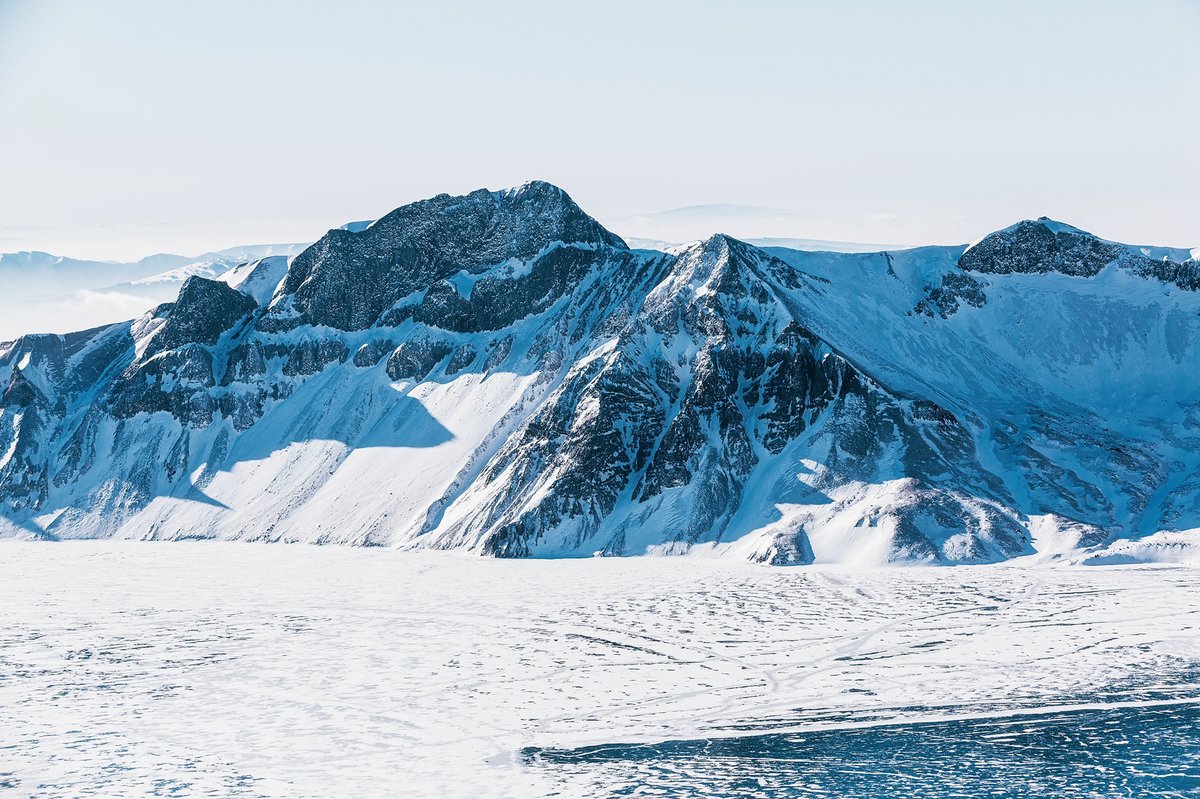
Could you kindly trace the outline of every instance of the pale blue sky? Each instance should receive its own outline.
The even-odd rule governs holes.
[[[700,203],[745,204],[773,208],[760,231],[738,228],[734,233],[900,243],[967,241],[1022,217],[1048,214],[1117,240],[1200,246],[1200,0],[987,2],[609,2],[580,5],[557,2],[219,2],[0,0],[0,251],[35,248],[79,256],[127,258],[162,250],[190,252],[245,242],[308,240],[347,220],[375,217],[404,202],[441,192],[513,185],[535,177],[557,182],[601,220]]]

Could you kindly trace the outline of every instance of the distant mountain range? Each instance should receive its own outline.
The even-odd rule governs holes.
[[[0,340],[11,339],[28,332],[63,332],[129,318],[140,314],[160,303],[174,299],[184,281],[192,275],[215,278],[237,265],[274,254],[295,255],[309,245],[303,243],[237,246],[192,257],[169,254],[153,255],[135,262],[89,261],[33,251],[0,254]]]
[[[96,261],[58,256],[36,250],[0,254],[0,341],[10,340],[29,332],[65,332],[136,317],[158,304],[173,300],[187,277],[196,276],[217,279],[236,266],[273,255],[294,256],[309,246],[311,242],[283,244],[241,245],[190,257],[172,254],[157,254],[132,262]],[[884,245],[792,238],[751,238],[746,241],[761,246],[781,246],[795,249],[852,252],[875,252],[890,248]],[[663,213],[667,221],[680,214],[693,225],[708,219],[708,215],[695,220],[691,212],[706,209],[709,214],[725,208],[736,219],[738,206],[704,206]],[[648,249],[667,249],[684,245],[690,240],[667,241],[641,238],[626,238],[630,247]],[[340,229],[358,233],[371,224],[371,219],[343,224]],[[630,225],[642,225],[647,218],[640,217]],[[680,232],[675,227],[667,226],[664,231]]]
[[[123,277],[125,286],[177,269],[179,296],[132,321],[69,334],[26,335],[0,347],[0,531],[30,537],[228,538],[468,550],[505,557],[709,553],[775,563],[991,562],[1025,557],[1098,562],[1192,558],[1200,537],[1200,270],[1196,251],[1117,244],[1046,218],[1021,222],[971,244],[852,254],[759,246],[720,235],[669,250],[631,249],[553,186],[535,181],[516,189],[437,197],[402,207],[369,225],[333,230],[300,253],[281,252],[232,268],[166,262]]]
[[[820,229],[827,222],[818,215],[787,209],[725,203],[697,205],[616,217],[606,220],[608,225],[619,232],[632,248],[663,249],[705,239],[716,229],[758,246],[779,246],[802,250],[846,252],[877,252],[885,250],[902,249],[903,245],[870,243],[808,238],[785,234],[800,230]]]

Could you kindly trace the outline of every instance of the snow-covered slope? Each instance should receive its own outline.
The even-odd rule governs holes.
[[[1188,251],[1118,245],[1044,218],[1006,228],[967,248],[929,248],[861,256],[839,256],[773,251],[812,280],[790,295],[798,314],[872,375],[903,392],[930,397],[951,411],[971,429],[982,462],[1004,481],[1017,511],[1030,518],[1045,516],[1096,544],[1111,535],[1139,537],[1164,529],[1200,528],[1200,372],[1195,367],[1200,339],[1200,266]]]
[[[369,225],[333,231],[295,258],[267,257],[212,278],[191,274],[174,304],[162,305],[134,322],[74,334],[30,336],[0,347],[0,531],[38,537],[234,538],[465,549],[505,557],[710,552],[773,562],[976,562],[1028,557],[1145,557],[1191,545],[1200,522],[1196,348],[1200,338],[1200,280],[1191,253],[1116,245],[1048,220],[1021,223],[972,245],[865,254],[763,250],[721,235],[664,253],[629,249],[553,186],[535,181],[517,189],[438,197],[399,209]]]

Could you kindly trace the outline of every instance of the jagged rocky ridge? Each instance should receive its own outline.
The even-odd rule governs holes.
[[[1046,219],[1020,223],[972,245],[853,255],[758,249],[721,235],[671,252],[632,251],[551,185],[535,182],[514,190],[439,197],[400,208],[359,232],[335,230],[291,261],[274,257],[239,268],[225,282],[190,278],[175,301],[135,321],[70,335],[30,335],[0,347],[0,531],[42,537],[234,538],[463,549],[509,557],[714,551],[773,563],[1003,560],[1031,553],[1109,557],[1185,547],[1200,524],[1200,383],[1193,366],[1200,334],[1197,264],[1190,252],[1121,246]]]

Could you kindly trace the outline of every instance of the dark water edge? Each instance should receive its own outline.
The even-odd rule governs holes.
[[[570,749],[526,749],[522,754],[531,768],[555,770],[575,785],[580,779],[594,786],[595,796],[750,798],[823,797],[882,799],[918,797],[997,798],[1050,797],[1200,797],[1200,704],[1173,704],[1142,707],[1122,707],[807,732],[644,744],[619,744]]]

